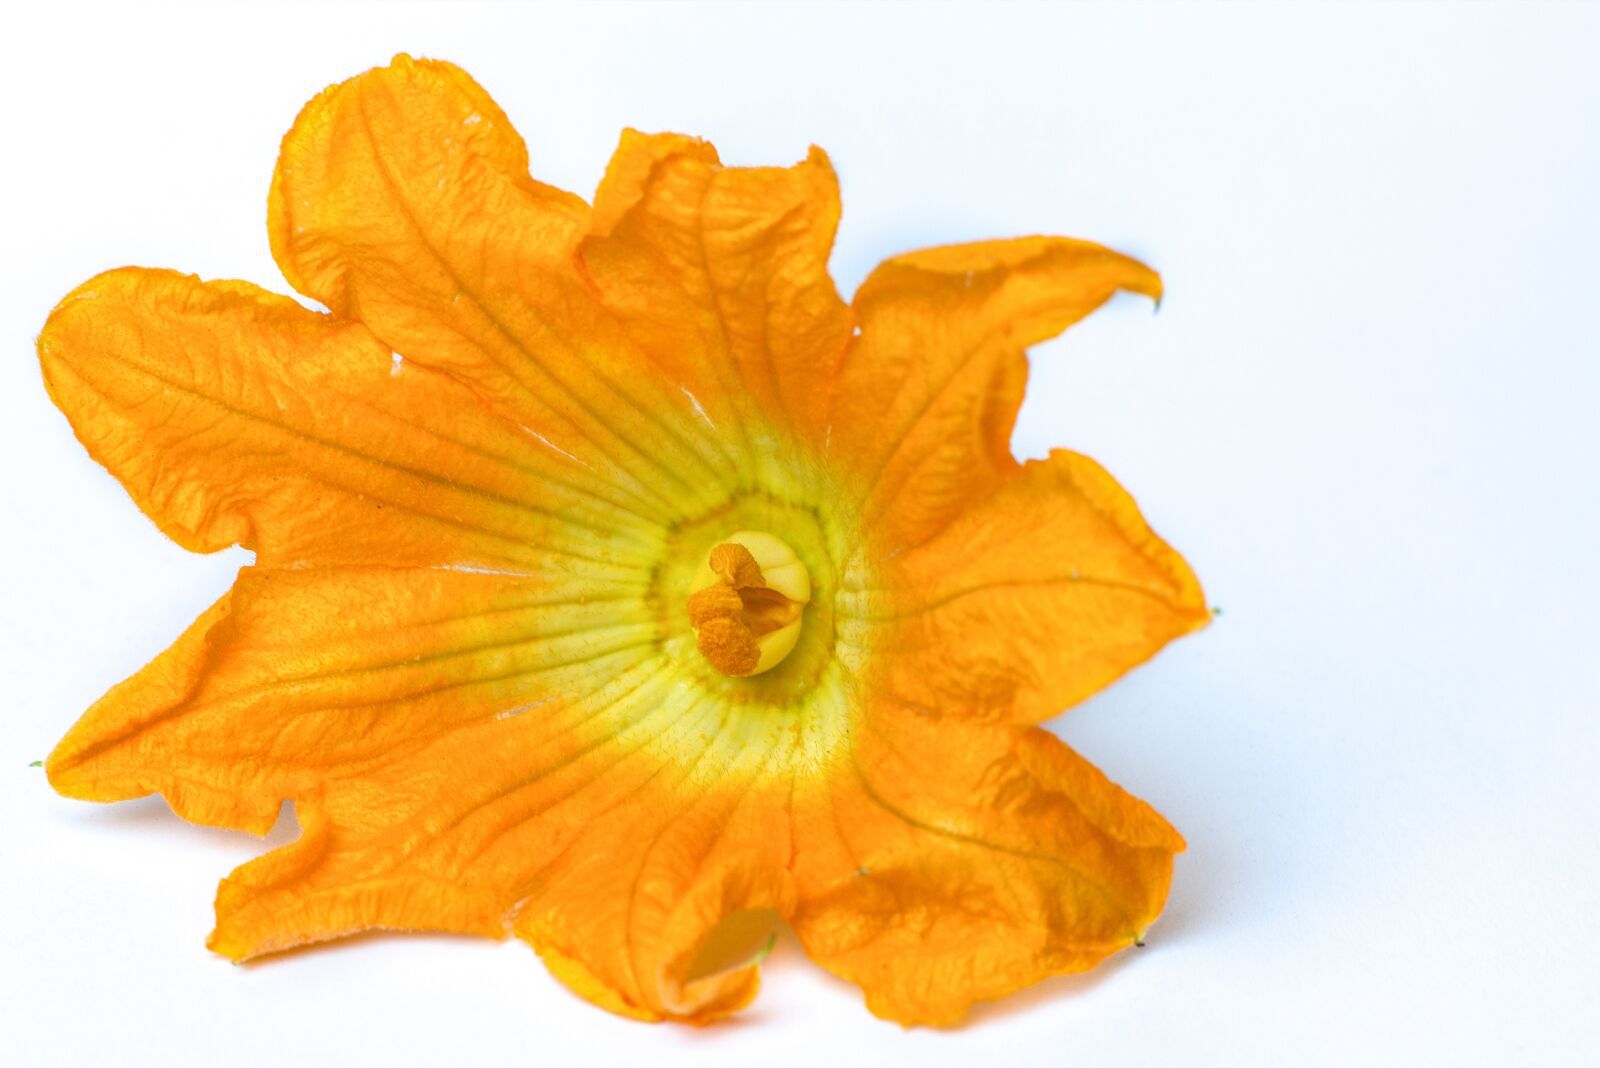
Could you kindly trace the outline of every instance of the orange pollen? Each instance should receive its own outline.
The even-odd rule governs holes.
[[[731,542],[717,545],[711,550],[708,562],[711,570],[720,581],[692,594],[686,601],[690,622],[697,634],[697,649],[720,673],[735,677],[752,675],[778,661],[763,665],[761,639],[798,621],[805,605],[766,585],[761,568],[747,547]]]

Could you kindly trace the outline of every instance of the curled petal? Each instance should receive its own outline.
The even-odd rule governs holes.
[[[1181,837],[1147,805],[1128,795],[1047,732],[956,721],[932,722],[906,713],[882,712],[866,717],[854,740],[851,771],[835,778],[824,791],[796,800],[796,878],[801,899],[792,925],[813,960],[863,987],[873,1013],[905,1024],[948,1025],[958,1021],[972,1002],[1002,996],[1049,976],[1083,970],[1139,940],[1162,908]]]
[[[755,992],[760,922],[792,911],[785,812],[787,785],[762,774],[793,744],[786,727],[753,725],[683,690],[663,662],[647,661],[587,687],[570,703],[464,729],[406,756],[330,781],[304,801],[302,840],[242,867],[220,887],[213,948],[237,960],[372,928],[423,928],[502,936],[509,928],[533,943],[559,978],[605,1008],[640,1018],[704,1022],[744,1005]]]
[[[922,541],[1015,466],[1008,444],[1028,377],[1024,348],[1053,337],[1097,308],[1120,288],[1159,298],[1160,279],[1144,265],[1095,244],[1067,239],[1038,237],[922,250],[885,262],[862,284],[853,301],[862,332],[844,362],[835,395],[830,439],[832,455],[857,470],[865,518],[888,553]]]
[[[758,963],[794,901],[787,867],[786,789],[777,783],[752,784],[741,797],[738,771],[701,796],[693,796],[678,782],[647,790],[650,803],[615,811],[586,831],[582,842],[554,865],[539,890],[525,904],[515,929],[553,963],[552,970],[579,993],[608,1007],[620,1001],[629,1015],[704,1023],[744,1007],[759,989]]]

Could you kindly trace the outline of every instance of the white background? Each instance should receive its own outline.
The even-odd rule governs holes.
[[[704,6],[128,6],[4,15],[0,121],[0,584],[0,1061],[11,1064],[1254,1064],[1594,1063],[1597,961],[1600,531],[1600,208],[1600,8],[1577,6]],[[56,798],[33,768],[87,704],[154,655],[230,582],[244,552],[196,558],[167,542],[80,448],[42,390],[31,343],[53,302],[88,275],[119,264],[164,265],[286,289],[267,251],[263,203],[280,136],[310,95],[403,49],[456,60],[493,92],[529,141],[539,177],[590,194],[623,125],[706,135],[731,163],[790,163],[818,142],[839,168],[846,208],[833,268],[847,296],[879,258],[920,245],[1040,232],[1090,237],[1145,258],[1166,276],[1162,311],[1127,298],[1039,350],[1015,446],[1029,456],[1060,443],[1095,454],[1137,494],[1153,522],[1194,564],[1223,617],[1055,725],[1064,738],[1170,817],[1191,843],[1149,948],[982,1010],[956,1033],[907,1032],[868,1016],[856,991],[808,964],[791,940],[768,963],[764,994],[741,1020],[705,1031],[631,1024],[586,1006],[557,986],[525,945],[438,937],[372,938],[237,969],[203,949],[217,878],[295,831],[287,819],[267,842],[181,824],[158,798],[103,808]]]

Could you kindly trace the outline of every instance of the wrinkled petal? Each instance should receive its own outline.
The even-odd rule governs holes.
[[[780,917],[792,911],[785,812],[788,785],[763,774],[792,747],[785,726],[753,724],[681,687],[670,665],[656,659],[636,665],[553,710],[542,708],[463,730],[413,754],[328,783],[301,805],[303,838],[238,870],[219,890],[213,948],[237,960],[372,928],[440,929],[500,937],[512,928],[535,945],[558,977],[601,1006],[636,1018],[705,1021],[745,1005],[757,987],[753,956],[727,955],[760,916]]]
[[[821,792],[796,795],[796,878],[800,900],[792,925],[813,960],[863,987],[871,1012],[905,1024],[950,1025],[975,1001],[997,998],[1052,975],[1080,971],[1140,940],[1164,903],[1181,837],[1146,804],[1128,795],[1048,732],[880,711],[859,721],[847,767]]]
[[[554,478],[556,458],[543,456],[521,429],[494,416],[467,389],[440,375],[404,363],[360,325],[339,323],[242,282],[209,282],[171,272],[127,268],[100,275],[75,290],[53,312],[37,342],[47,388],[90,453],[110,470],[165,533],[190,550],[209,552],[237,543],[255,550],[262,564],[458,564],[532,571],[581,565],[616,573],[646,557],[657,532],[654,525]]]
[[[589,209],[581,199],[530,179],[526,149],[504,114],[474,81],[452,64],[399,56],[390,67],[376,69],[325,90],[304,109],[283,144],[268,209],[273,252],[290,283],[343,316],[357,318],[406,359],[450,372],[532,432],[613,499],[659,519],[682,516],[685,507],[712,502],[720,457],[698,429],[689,397],[663,385],[597,302],[575,263],[575,248],[589,227]]]
[[[597,585],[582,597],[535,579],[434,569],[271,570],[244,568],[233,590],[197,621],[170,650],[97,702],[59,744],[46,763],[53,787],[67,796],[107,802],[161,792],[185,819],[261,832],[271,827],[282,799],[308,795],[327,777],[351,773],[467,726],[541,707],[547,714],[648,656],[657,630],[638,587]]]
[[[737,715],[717,724],[708,715],[702,719],[712,740],[701,759],[673,762],[626,804],[585,829],[582,841],[557,861],[520,913],[515,929],[547,958],[579,965],[590,986],[574,983],[571,971],[556,964],[551,970],[592,1001],[596,987],[625,1005],[630,1013],[651,1019],[679,1018],[705,1022],[745,1006],[758,992],[758,970],[748,962],[765,947],[753,944],[746,955],[697,968],[702,948],[718,929],[766,916],[765,934],[773,936],[778,922],[792,911],[792,881],[788,871],[787,783],[761,774],[783,741],[770,737],[745,745],[738,756],[718,752],[717,733],[738,730]]]
[[[677,135],[646,135],[627,129],[595,196],[594,235],[583,244],[582,258],[606,308],[621,319],[631,337],[676,381],[692,392],[710,420],[731,435],[784,433],[784,445],[820,437],[833,377],[851,333],[850,311],[839,298],[826,268],[840,214],[837,179],[825,154],[813,147],[807,159],[789,168],[724,168],[710,143]],[[769,458],[771,450],[759,450],[745,461]]]
[[[930,540],[885,562],[877,573],[881,587],[843,594],[849,640],[870,667],[864,671],[873,690],[910,709],[1027,722],[1043,720],[1095,693],[1160,650],[1168,641],[1203,627],[1211,618],[1200,586],[1185,561],[1149,528],[1131,497],[1093,459],[1058,450],[1048,460],[1030,462],[1005,479],[991,496],[959,515]]]
[[[1142,264],[1097,245],[1061,238],[1027,238],[923,250],[886,261],[862,284],[853,302],[862,332],[845,359],[835,395],[830,439],[831,455],[857,472],[865,520],[886,553],[919,543],[1015,466],[1009,442],[1027,380],[1026,347],[1053,337],[1100,306],[1119,288],[1159,298],[1160,279]]]

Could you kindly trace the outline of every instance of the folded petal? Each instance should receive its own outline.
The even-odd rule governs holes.
[[[756,965],[768,930],[792,909],[785,779],[767,774],[794,745],[790,724],[741,718],[686,686],[670,662],[641,662],[553,712],[543,708],[460,731],[409,756],[334,780],[301,804],[304,833],[300,841],[240,868],[219,890],[213,949],[237,960],[372,928],[440,929],[500,937],[511,929],[533,943],[559,978],[602,1007],[641,1019],[703,1022],[743,1006],[757,989]]]
[[[553,588],[543,580],[435,569],[274,570],[243,568],[234,589],[198,620],[168,651],[94,705],[53,751],[46,765],[53,787],[68,796],[106,802],[162,792],[179,814],[193,821],[263,832],[272,825],[282,799],[310,795],[322,780],[380,763],[472,724],[543,708],[548,714],[647,657],[657,630],[638,590],[619,586]]]
[[[648,135],[626,130],[595,197],[594,234],[583,244],[582,257],[605,306],[622,320],[632,338],[671,376],[694,394],[711,420],[731,435],[755,435],[762,445],[769,425],[797,440],[821,440],[833,377],[851,335],[851,317],[828,275],[828,261],[840,213],[837,179],[824,153],[813,147],[807,159],[789,168],[724,168],[710,143],[678,135]],[[758,449],[748,460],[762,461],[772,451]]]
[[[614,500],[658,518],[679,516],[685,503],[707,502],[723,458],[698,429],[689,396],[662,385],[597,302],[576,264],[575,248],[589,227],[589,209],[581,199],[530,179],[526,149],[504,114],[471,78],[451,64],[399,56],[390,67],[376,69],[328,89],[307,105],[284,141],[268,205],[273,253],[293,286],[344,316],[357,318],[408,360],[454,374],[532,432]]]
[[[675,762],[622,805],[587,827],[580,842],[553,863],[519,913],[515,931],[535,946],[556,975],[580,994],[614,1011],[646,1019],[678,1019],[704,1023],[744,1007],[759,989],[757,965],[793,906],[792,880],[788,871],[788,783],[783,777],[762,775],[784,742],[774,735],[746,744],[739,755],[726,752]],[[708,725],[711,752],[726,745],[724,725]],[[706,744],[696,737],[686,750]]]
[[[1120,288],[1159,298],[1160,279],[1144,265],[1092,243],[1037,237],[922,250],[890,260],[876,269],[858,291],[853,304],[862,332],[844,361],[835,396],[830,441],[831,453],[857,471],[866,522],[889,552],[917,543],[990,488],[994,479],[1014,467],[1009,441],[1028,377],[1024,348],[1053,337],[1097,308]]]
[[[942,1026],[956,1023],[973,1001],[997,998],[1052,975],[1080,971],[1140,940],[1164,904],[1181,837],[1147,805],[1127,794],[1046,731],[937,719],[890,711],[860,718],[846,770],[830,779],[827,790],[797,794],[795,832],[798,905],[792,924],[811,959],[863,987],[871,1012],[902,1023]]]
[[[456,381],[401,361],[359,324],[339,323],[242,282],[203,282],[174,272],[127,268],[93,278],[63,300],[37,340],[46,386],[91,454],[108,468],[164,532],[191,550],[209,552],[236,543],[255,550],[262,564],[457,564],[535,572],[584,565],[617,573],[648,557],[658,532],[654,524],[555,478],[564,463],[515,425],[498,418]]]
[[[841,593],[841,614],[851,618],[845,638],[867,662],[866,683],[879,695],[911,710],[1034,723],[1090,696],[1154,654],[1169,641],[1204,626],[1210,617],[1199,582],[1181,557],[1149,529],[1132,498],[1093,459],[1059,450],[1047,460],[1030,462],[1002,480],[998,489],[922,544],[882,563],[876,577],[880,587]]]

